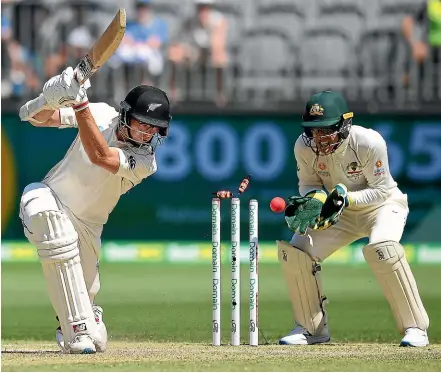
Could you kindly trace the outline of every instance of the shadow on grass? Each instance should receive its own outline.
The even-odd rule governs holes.
[[[61,354],[62,352],[58,350],[17,350],[9,349],[11,350],[6,349],[2,349],[1,352],[3,354],[25,354],[34,355],[53,354]]]

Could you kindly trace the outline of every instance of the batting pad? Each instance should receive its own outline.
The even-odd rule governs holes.
[[[57,263],[42,263],[43,271],[48,287],[50,299],[58,316],[62,330],[64,339],[64,345],[67,346],[78,334],[87,334],[96,339],[98,333],[96,324],[85,283],[79,255],[69,260]]]
[[[37,188],[24,194],[21,201],[21,216],[25,229],[25,233],[30,242],[36,246],[42,265],[43,271],[52,305],[59,318],[66,347],[78,334],[88,334],[94,339],[99,336],[85,282],[79,254],[78,241],[78,236],[72,223],[66,215],[58,206],[53,196],[47,189]]]
[[[319,275],[320,266],[312,260],[308,254],[295,247],[283,241],[276,241],[277,243],[279,260],[281,264],[287,286],[293,309],[294,316],[296,323],[301,325],[307,329],[312,335],[320,334],[325,322],[325,313],[323,307],[323,300]]]
[[[403,334],[406,328],[415,327],[425,331],[429,326],[429,319],[421,300],[415,280],[407,261],[405,255],[404,249],[399,243],[391,241],[379,242],[381,243],[369,244],[363,248],[363,252],[365,259],[370,266],[379,282],[392,310],[399,332]]]

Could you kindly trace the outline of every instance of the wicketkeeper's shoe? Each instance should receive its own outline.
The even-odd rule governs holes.
[[[284,345],[309,345],[329,342],[331,337],[326,323],[320,334],[316,335],[311,335],[303,326],[299,325],[294,329],[292,330],[290,334],[280,339],[279,344]]]
[[[69,345],[68,352],[71,354],[92,354],[96,353],[96,350],[93,339],[88,335],[78,335],[67,345]]]
[[[418,328],[409,328],[405,330],[405,335],[401,341],[400,346],[422,347],[428,346],[429,344],[428,335],[427,337],[427,332],[422,330]]]
[[[107,347],[108,336],[106,327],[103,321],[103,311],[101,307],[97,305],[92,305],[92,309],[94,313],[96,323],[97,323],[99,334],[100,332],[100,339],[96,339],[94,342],[96,351],[100,352],[104,352]],[[69,353],[69,350],[64,348],[64,339],[60,325],[56,330],[56,339],[57,343],[61,349],[65,353]],[[58,316],[57,319],[58,321]]]

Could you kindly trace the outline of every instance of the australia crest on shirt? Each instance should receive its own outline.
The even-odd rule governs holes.
[[[352,162],[350,162],[346,167],[346,175],[349,179],[354,180],[358,179],[363,173],[362,167],[361,166],[358,162],[354,161]]]

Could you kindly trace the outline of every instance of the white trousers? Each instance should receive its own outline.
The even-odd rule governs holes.
[[[101,246],[101,237],[94,235],[93,230],[75,218],[70,211],[67,213],[77,231],[79,239],[79,244],[80,256],[83,268],[85,281],[91,302],[93,303],[94,299],[100,288],[99,263],[99,258]]]
[[[306,236],[294,234],[290,242],[291,244],[308,253],[318,261],[323,261],[337,250],[359,239],[368,237],[370,244],[386,241],[392,241],[399,242],[401,239],[409,211],[407,207],[397,203],[383,204],[377,208],[366,210],[345,210],[337,224],[325,230],[316,230],[308,229]]]

